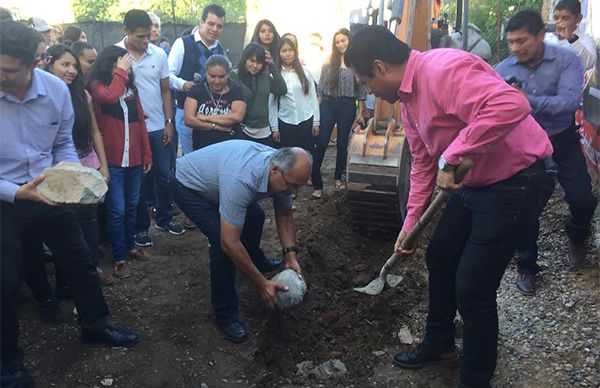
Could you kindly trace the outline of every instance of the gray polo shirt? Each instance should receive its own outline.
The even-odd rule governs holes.
[[[176,178],[185,187],[198,192],[211,203],[219,206],[219,213],[228,223],[241,228],[244,224],[247,207],[256,201],[268,197],[273,197],[274,201],[286,207],[291,208],[291,196],[285,196],[269,192],[269,176],[270,158],[276,150],[268,146],[245,140],[232,140],[214,144],[187,154],[177,159],[176,164]]]
[[[148,132],[158,131],[165,128],[165,119],[160,81],[169,78],[169,73],[167,56],[164,50],[153,44],[149,44],[146,51],[138,61],[132,57],[132,71],[134,75],[134,83],[138,91],[143,110],[146,117],[146,124]],[[115,45],[126,49],[125,44],[126,37]]]

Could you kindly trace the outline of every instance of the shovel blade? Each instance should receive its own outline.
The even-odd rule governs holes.
[[[384,287],[385,282],[380,278],[376,278],[368,284],[366,286],[362,287],[354,288],[355,291],[370,295],[377,295],[381,293]]]
[[[386,278],[386,281],[389,286],[393,288],[397,286],[402,280],[402,277],[398,275],[388,274]]]

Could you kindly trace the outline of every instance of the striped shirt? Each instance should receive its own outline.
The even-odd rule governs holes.
[[[329,70],[329,64],[325,64],[322,69],[320,79],[317,88],[317,95],[321,97],[323,96],[338,97],[346,97],[355,98],[359,100],[365,100],[367,93],[365,86],[358,84],[353,72],[348,68],[340,68],[339,73],[339,81],[338,90],[331,90],[330,86],[330,82],[333,76]]]

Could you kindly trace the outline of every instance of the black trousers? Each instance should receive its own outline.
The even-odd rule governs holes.
[[[469,387],[489,387],[496,365],[498,325],[496,293],[505,270],[517,247],[517,238],[523,221],[532,217],[545,173],[542,161],[535,164],[510,178],[487,187],[475,188],[466,187],[450,197],[429,245],[426,258],[429,275],[429,308],[425,341],[445,350],[454,348],[454,318],[458,309],[464,321],[463,347],[464,351],[460,374],[461,382]]]
[[[1,365],[9,364],[21,355],[18,344],[17,298],[21,280],[20,276],[23,258],[21,240],[22,233],[31,228],[43,239],[54,254],[56,262],[64,269],[67,282],[72,292],[79,316],[79,320],[82,327],[93,329],[105,326],[109,312],[102,293],[96,269],[90,259],[90,252],[84,240],[76,212],[71,208],[63,206],[49,206],[41,203],[28,201],[18,201],[11,203],[0,201],[0,211],[1,311]]]
[[[521,236],[517,257],[519,271],[533,273],[540,271],[537,262],[538,253],[537,244],[539,232],[539,219],[547,203],[553,194],[557,178],[565,193],[565,200],[569,206],[571,214],[566,221],[565,229],[569,239],[575,242],[583,242],[590,234],[591,221],[597,205],[597,200],[592,193],[591,181],[580,145],[580,135],[572,129],[568,129],[550,138],[554,149],[553,160],[558,166],[558,177],[547,175],[544,180],[540,197],[536,205],[536,216],[526,225]]]
[[[312,154],[314,153],[315,143],[315,139],[312,135],[313,117],[312,117],[296,125],[294,125],[278,120],[280,135],[280,143],[282,147],[300,147]]]

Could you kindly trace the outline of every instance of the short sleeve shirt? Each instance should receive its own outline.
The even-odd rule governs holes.
[[[284,196],[269,191],[269,176],[270,158],[276,150],[268,146],[254,142],[243,140],[232,140],[212,145],[189,153],[177,159],[176,166],[176,178],[184,186],[199,193],[209,202],[218,207],[220,215],[230,224],[242,228],[245,221],[247,207],[258,200],[273,196],[274,201],[286,207],[291,208],[291,196]]]
[[[232,104],[236,101],[244,101],[243,89],[238,85],[234,83],[229,84],[230,90],[224,94],[217,93],[210,91],[206,82],[201,82],[194,85],[188,94],[188,98],[192,98],[198,101],[198,106],[197,113],[209,116],[224,115],[232,112]],[[193,132],[193,145],[195,150],[223,141],[236,139],[236,134],[240,133],[239,125],[235,125],[230,133],[216,130],[202,131],[204,130],[197,130]]]

